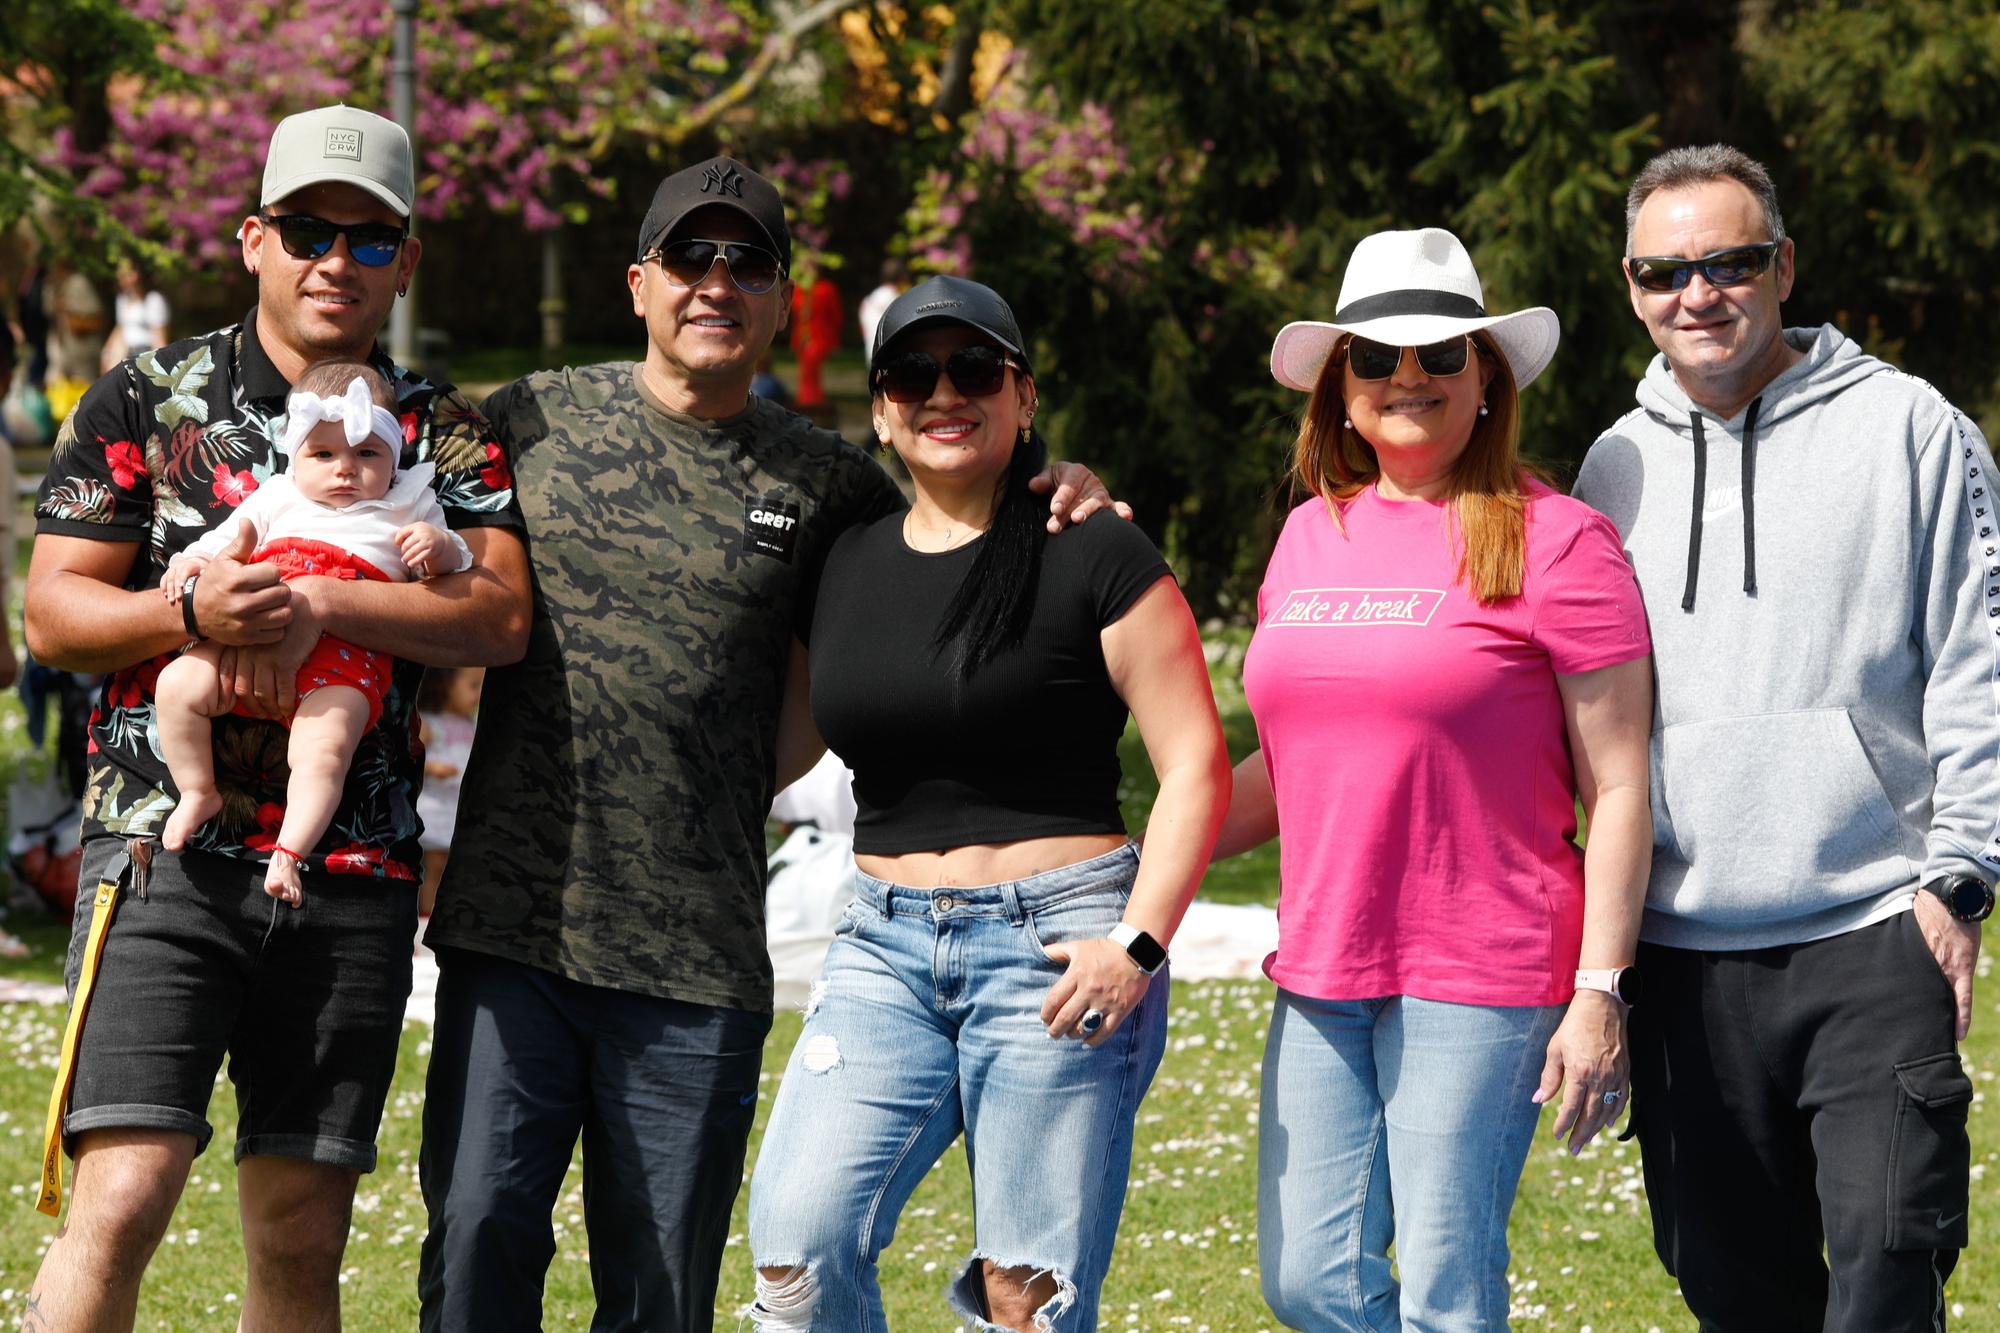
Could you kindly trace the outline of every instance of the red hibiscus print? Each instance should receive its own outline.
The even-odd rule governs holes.
[[[415,443],[418,433],[418,415],[414,410],[403,414],[400,419],[405,444]]]
[[[485,447],[488,461],[482,468],[480,474],[482,482],[490,489],[497,491],[512,488],[511,473],[501,447],[496,443],[488,442]]]
[[[159,676],[164,669],[173,659],[173,653],[157,657],[140,664],[135,668],[137,685],[146,696],[151,696],[156,693]]]
[[[274,802],[263,802],[258,805],[255,816],[259,831],[246,835],[243,840],[246,847],[256,851],[269,852],[275,849],[277,842],[277,834],[282,825],[285,807]]]
[[[259,483],[249,470],[233,470],[226,464],[217,464],[212,487],[214,495],[217,500],[233,508],[239,506],[258,489]]]
[[[384,865],[384,852],[382,848],[351,843],[344,847],[328,853],[324,859],[327,870],[332,873],[345,874],[372,875],[379,872]]]
[[[143,695],[137,668],[124,668],[113,675],[107,687],[107,699],[115,710],[126,710],[138,708],[143,702]]]
[[[105,444],[106,460],[115,483],[120,489],[130,490],[138,479],[145,474],[145,464],[141,450],[131,441],[122,440]]]

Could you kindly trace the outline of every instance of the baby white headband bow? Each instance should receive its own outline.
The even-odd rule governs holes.
[[[323,397],[311,391],[295,390],[287,398],[287,424],[276,448],[288,458],[314,427],[323,422],[340,422],[347,443],[354,447],[373,434],[390,447],[392,466],[400,454],[403,438],[402,428],[394,415],[374,402],[364,381],[358,375],[341,396]]]

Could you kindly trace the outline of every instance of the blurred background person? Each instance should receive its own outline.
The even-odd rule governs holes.
[[[463,771],[471,752],[485,671],[479,667],[427,669],[418,696],[421,736],[425,747],[424,780],[418,796],[417,811],[424,827],[420,839],[424,857],[424,876],[419,897],[419,920],[427,923],[452,842]]]
[[[108,312],[95,284],[66,258],[52,261],[42,292],[42,305],[47,318],[48,365],[46,389],[51,415],[58,424],[65,419],[100,373],[101,357],[109,331]]]
[[[794,283],[790,316],[791,344],[798,363],[798,384],[794,408],[817,423],[830,424],[833,409],[824,388],[822,374],[825,362],[840,345],[841,327],[844,322],[840,296],[835,285],[826,279],[815,260],[809,257],[802,261]]]
[[[144,274],[129,258],[118,265],[117,289],[114,299],[114,327],[100,358],[101,370],[106,372],[122,358],[163,347],[170,339],[168,331],[169,309],[166,299],[159,291],[148,288]]]
[[[890,256],[882,262],[878,285],[863,297],[858,307],[858,322],[861,335],[861,347],[865,350],[873,348],[876,329],[883,315],[898,295],[907,288],[909,279],[907,265],[900,257]]]

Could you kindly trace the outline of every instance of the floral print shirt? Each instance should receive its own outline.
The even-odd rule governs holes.
[[[156,588],[165,563],[231,514],[286,464],[274,447],[284,428],[288,385],[257,342],[254,309],[242,323],[130,358],[97,381],[60,429],[36,504],[37,534],[141,544],[124,586],[136,590]],[[312,868],[410,881],[420,878],[419,824],[414,807],[423,764],[414,702],[423,667],[398,660],[380,719],[358,746],[330,830],[307,858]],[[91,722],[82,836],[157,836],[176,800],[155,734],[154,687],[171,653],[105,676]],[[433,487],[452,527],[522,526],[507,461],[478,412],[456,391],[396,366],[378,349],[371,360],[395,388],[405,443],[401,465],[435,464]],[[195,849],[252,860],[268,856],[285,808],[287,731],[280,723],[231,715],[214,721],[214,750],[223,808],[189,843]]]

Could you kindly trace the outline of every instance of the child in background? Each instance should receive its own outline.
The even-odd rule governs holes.
[[[378,372],[358,361],[320,363],[307,369],[287,400],[287,422],[277,449],[291,460],[287,472],[266,479],[232,516],[170,562],[161,583],[168,601],[179,603],[213,557],[275,562],[286,580],[307,575],[389,581],[457,572],[473,563],[469,547],[444,526],[445,516],[430,486],[431,464],[397,470],[403,438],[389,385]],[[296,673],[297,706],[289,720],[287,806],[266,873],[266,892],[295,906],[301,901],[300,862],[327,832],[356,746],[380,716],[393,665],[388,656],[326,635]],[[224,646],[204,639],[162,670],[155,696],[161,752],[180,796],[161,839],[174,852],[221,807],[211,747],[211,719],[233,710],[217,666]]]
[[[483,667],[432,669],[425,674],[418,698],[422,739],[425,746],[424,780],[416,807],[423,826],[420,843],[424,851],[425,871],[419,898],[419,916],[429,918],[453,835],[462,773],[471,751],[484,674]]]

